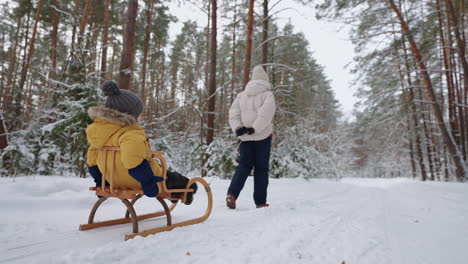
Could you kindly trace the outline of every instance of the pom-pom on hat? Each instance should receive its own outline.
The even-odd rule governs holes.
[[[143,103],[140,98],[135,95],[129,91],[123,89],[119,89],[118,84],[112,80],[108,80],[102,84],[101,88],[104,94],[107,98],[105,106],[113,109],[123,113],[129,114],[134,116],[136,120],[141,113],[142,113],[143,109]]]

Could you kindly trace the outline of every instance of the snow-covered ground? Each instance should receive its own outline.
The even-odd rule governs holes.
[[[219,263],[297,263],[340,264],[344,260],[349,264],[415,264],[419,263],[468,264],[468,184],[450,183],[425,183],[404,179],[344,179],[338,182],[324,180],[280,179],[271,179],[269,191],[269,208],[256,209],[252,200],[252,181],[250,177],[238,202],[238,209],[230,210],[225,207],[224,197],[229,181],[209,177],[214,197],[214,206],[211,217],[205,222],[142,238],[124,241],[124,235],[131,232],[131,224],[122,225],[78,232],[78,225],[86,223],[89,211],[97,198],[87,188],[92,184],[90,179],[36,176],[36,177],[0,178],[0,263]],[[179,205],[173,212],[173,223],[201,215],[207,200],[200,192],[191,206]],[[116,199],[110,199],[101,207],[96,216],[98,220],[121,217],[125,213],[124,206]],[[159,210],[159,204],[152,199],[145,198],[136,205],[137,214]],[[162,219],[140,221],[140,230],[161,226],[166,222]]]

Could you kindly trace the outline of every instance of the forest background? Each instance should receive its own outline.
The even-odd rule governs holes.
[[[297,31],[292,23],[277,23],[282,11],[277,5],[286,0],[182,1],[178,4],[196,6],[206,14],[208,23],[202,26],[195,20],[185,20],[179,33],[169,32],[170,26],[177,21],[167,1],[146,0],[3,0],[0,5],[0,80],[1,120],[0,124],[1,175],[72,175],[86,177],[85,157],[87,146],[84,130],[91,121],[85,112],[89,106],[102,103],[100,84],[107,79],[116,79],[120,86],[139,95],[145,103],[144,125],[154,149],[166,152],[171,166],[183,173],[197,171],[204,176],[231,177],[237,162],[237,141],[229,127],[227,119],[229,106],[248,81],[252,66],[262,64],[268,72],[277,102],[274,137],[270,169],[271,177],[338,178],[343,176],[380,177],[411,177],[427,180],[465,181],[467,177],[468,119],[468,66],[466,60],[466,0],[428,0],[346,1],[340,0],[294,1],[305,6],[315,6],[319,19],[341,23],[351,28],[349,36],[355,48],[355,56],[349,70],[356,76],[354,87],[358,100],[351,119],[345,119],[323,68],[317,63],[303,33]]]

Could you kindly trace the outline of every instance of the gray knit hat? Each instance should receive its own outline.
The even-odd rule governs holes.
[[[142,113],[143,109],[143,103],[140,98],[135,95],[129,91],[124,89],[119,89],[118,84],[112,80],[108,80],[102,84],[101,88],[104,94],[107,98],[105,106],[116,110],[123,113],[129,114],[134,116],[136,120],[141,113]]]

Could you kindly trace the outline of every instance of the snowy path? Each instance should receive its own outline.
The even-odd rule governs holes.
[[[301,179],[271,179],[269,200],[271,208],[256,209],[252,201],[252,183],[250,178],[238,202],[238,210],[225,209],[224,198],[229,181],[210,179],[214,197],[214,207],[211,217],[204,223],[182,228],[148,237],[123,241],[124,235],[132,230],[129,224],[81,232],[77,230],[79,224],[86,222],[89,211],[95,200],[91,192],[86,191],[91,181],[84,179],[40,176],[32,178],[0,178],[0,209],[3,214],[0,223],[0,263],[136,263],[140,261],[174,263],[298,263],[339,264],[344,260],[349,264],[397,264],[438,263],[463,264],[468,263],[468,184],[444,183],[424,183],[401,179],[384,180],[376,179],[345,179],[340,182],[321,180],[306,181]],[[179,205],[173,212],[174,222],[184,220],[201,214],[205,204],[204,197],[198,197],[192,206]],[[124,209],[118,200],[108,200],[97,214],[98,220],[122,216]],[[160,208],[152,199],[144,199],[136,207],[137,213],[149,212]],[[165,224],[163,219],[141,221],[141,230]]]

